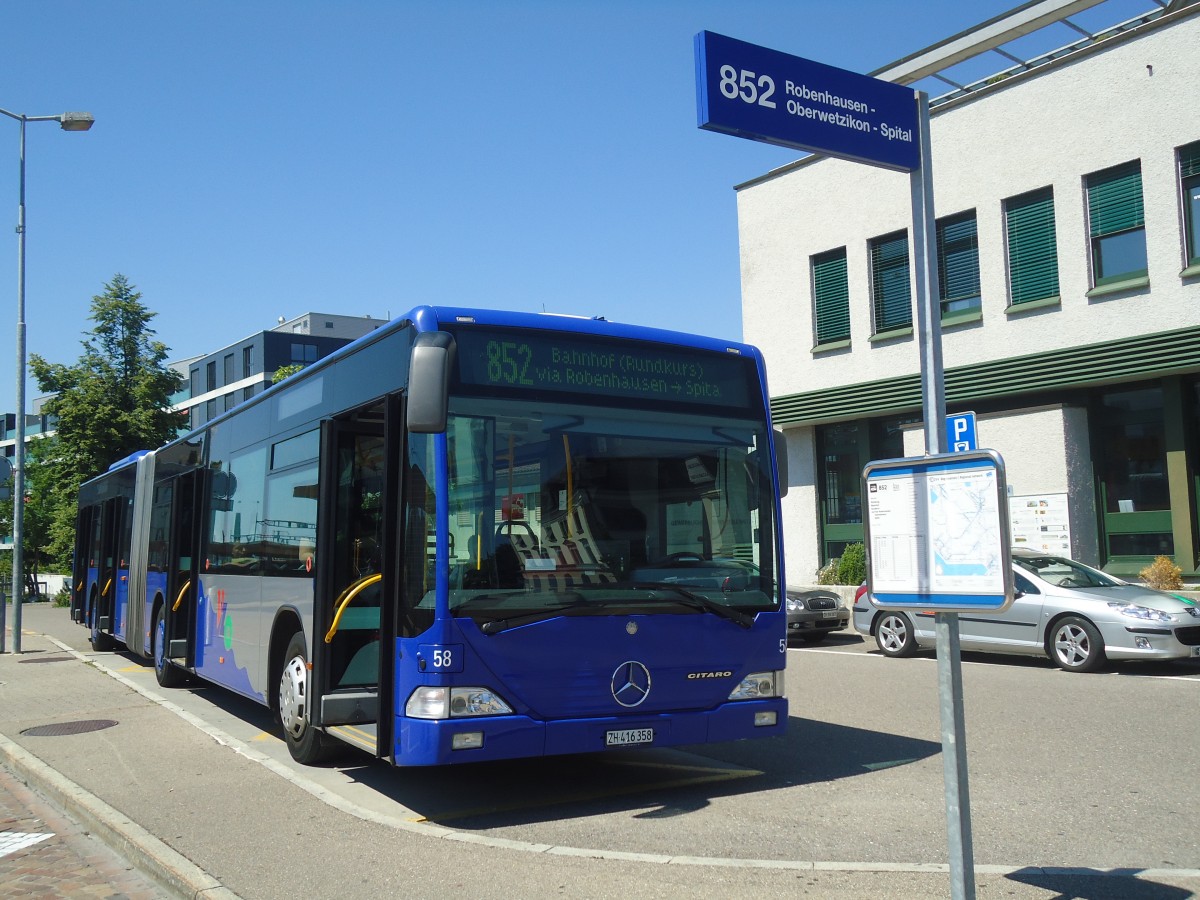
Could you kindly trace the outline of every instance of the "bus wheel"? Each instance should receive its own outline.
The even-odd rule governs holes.
[[[297,632],[289,642],[279,685],[278,702],[279,716],[289,751],[295,761],[308,765],[320,762],[328,753],[328,745],[324,735],[317,729],[310,726],[309,691],[309,673],[303,632]]]
[[[185,680],[184,674],[167,658],[166,651],[167,641],[165,623],[165,607],[161,604],[155,613],[153,654],[156,677],[159,684],[165,688],[172,688],[180,686]]]
[[[98,610],[94,604],[89,617],[90,644],[93,650],[97,652],[107,651],[113,649],[113,643],[110,636],[100,631],[98,627]]]

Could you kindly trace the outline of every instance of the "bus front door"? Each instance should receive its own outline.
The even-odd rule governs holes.
[[[392,625],[391,604],[383,600],[390,595],[392,578],[385,565],[387,542],[394,538],[395,504],[389,461],[392,456],[385,430],[386,411],[395,404],[380,402],[342,419],[325,423],[322,436],[321,508],[318,537],[313,648],[313,682],[319,688],[319,723],[329,734],[380,757],[390,754],[390,720],[380,712],[390,707],[390,689],[381,674],[389,669]]]

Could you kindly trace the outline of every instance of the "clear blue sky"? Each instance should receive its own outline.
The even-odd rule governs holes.
[[[0,8],[0,108],[33,116],[90,110],[97,122],[88,134],[62,133],[55,123],[31,123],[27,130],[27,316],[29,349],[57,363],[77,360],[92,297],[118,272],[138,287],[172,360],[205,353],[308,310],[393,317],[421,302],[565,312],[740,338],[740,284],[734,185],[794,160],[796,152],[697,130],[692,36],[704,29],[854,71],[868,72],[1016,6],[1018,0],[737,0],[489,0],[103,0],[9,1]],[[14,408],[18,122],[0,116],[0,411]]]

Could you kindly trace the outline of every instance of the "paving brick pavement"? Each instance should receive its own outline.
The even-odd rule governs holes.
[[[17,778],[6,767],[0,766],[0,900],[50,900],[54,898],[88,898],[92,900],[168,900],[174,896],[142,875],[134,867],[47,800]]]

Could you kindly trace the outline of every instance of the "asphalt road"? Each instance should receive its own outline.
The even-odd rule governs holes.
[[[905,660],[886,659],[855,635],[833,635],[823,645],[789,650],[788,689],[792,718],[786,737],[671,751],[633,751],[429,770],[395,770],[351,751],[335,765],[308,769],[293,764],[266,710],[208,687],[162,691],[151,668],[126,653],[93,653],[62,611],[38,605],[25,607],[25,629],[52,636],[51,648],[74,648],[71,663],[22,667],[19,674],[41,669],[46,694],[67,690],[71,699],[37,706],[32,693],[0,707],[0,732],[118,808],[244,897],[279,897],[324,878],[350,898],[394,883],[355,873],[389,863],[384,848],[402,841],[405,878],[431,872],[413,896],[439,896],[437,877],[477,896],[667,896],[683,891],[695,896],[947,896],[946,833],[936,668],[932,654]],[[1200,698],[1200,663],[1120,667],[1103,674],[1067,674],[1045,660],[964,655],[964,702],[974,856],[980,896],[1189,897],[1200,888],[1200,831],[1193,822],[1197,795],[1191,761],[1200,731],[1194,711]],[[131,731],[123,740],[118,728],[56,744],[23,735],[31,724],[109,715]],[[464,845],[477,845],[496,873],[460,870]],[[239,819],[263,844],[231,847]],[[212,796],[212,784],[219,786],[211,811],[189,796]],[[1112,870],[1143,873],[1138,881],[1111,877]],[[213,765],[213,739],[228,751]],[[243,811],[218,809],[236,795]],[[352,837],[360,827],[372,835],[365,845]],[[265,825],[248,821],[262,811]]]

